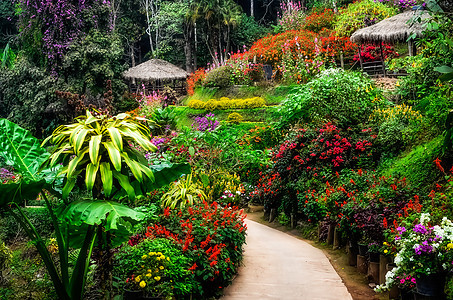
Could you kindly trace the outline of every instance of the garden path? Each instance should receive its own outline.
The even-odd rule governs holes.
[[[239,273],[232,285],[225,289],[222,300],[239,300],[243,299],[252,300],[257,299],[302,300],[353,300],[340,278],[322,251],[301,240],[282,232],[250,220],[246,219],[248,232],[244,256],[243,266],[239,268]]]

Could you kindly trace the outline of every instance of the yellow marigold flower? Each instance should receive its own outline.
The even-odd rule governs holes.
[[[148,274],[147,272],[146,277],[151,277],[153,275],[149,273]]]
[[[389,252],[388,251],[386,248],[384,251],[385,254]]]
[[[170,261],[170,259],[171,258],[167,257],[167,261]]]
[[[137,276],[135,279],[136,282],[140,282],[141,279],[140,276]]]
[[[140,284],[140,286],[141,288],[145,288],[146,284],[146,282],[145,281],[141,281]]]
[[[157,276],[153,278],[157,281],[160,281],[161,277],[159,276]]]
[[[152,273],[152,270],[150,269],[147,270],[148,273]]]
[[[159,256],[160,256],[164,255],[160,252],[157,252],[158,257]]]
[[[147,258],[148,256],[147,255],[143,255],[142,258],[143,260]]]
[[[162,266],[160,266],[159,269],[162,270],[165,268]]]
[[[163,259],[161,260],[165,259],[165,257],[163,254],[161,257],[160,255],[160,259]]]
[[[451,249],[453,249],[453,242],[452,244],[451,242],[447,244],[447,248],[450,250]]]

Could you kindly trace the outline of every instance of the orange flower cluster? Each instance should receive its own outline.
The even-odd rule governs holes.
[[[203,68],[199,68],[199,69],[194,72],[195,73],[190,74],[188,78],[187,79],[187,91],[189,95],[193,95],[196,87],[201,86],[202,83],[206,76],[206,70]]]
[[[321,31],[323,28],[330,29],[333,27],[336,16],[332,9],[325,9],[323,12],[319,13],[315,11],[306,17],[304,27],[307,30],[309,30],[317,32]]]

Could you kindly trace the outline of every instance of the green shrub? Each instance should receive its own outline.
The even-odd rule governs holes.
[[[29,218],[31,222],[36,228],[38,232],[41,236],[48,237],[52,234],[54,229],[52,225],[51,218],[48,211],[45,207],[31,207],[22,209],[25,215]],[[24,231],[11,214],[5,214],[0,220],[0,226],[2,229],[0,236],[0,239],[8,242],[17,239],[25,239],[26,235]]]
[[[417,111],[412,109],[412,107],[402,104],[383,109],[376,109],[370,116],[370,121],[374,123],[378,129],[378,133],[375,146],[377,146],[379,152],[380,152],[396,156],[415,138],[416,132],[422,123],[422,115]]]
[[[380,169],[381,169],[380,173],[383,175],[403,178],[404,177],[415,187],[420,189],[429,191],[432,187],[431,185],[439,176],[439,172],[437,171],[433,162],[437,158],[442,158],[442,150],[443,136],[438,136],[432,140],[415,148],[410,152],[394,160],[381,163]]]
[[[324,71],[317,77],[301,87],[293,94],[289,95],[280,108],[281,119],[277,127],[283,128],[290,124],[298,122],[308,122],[322,123],[328,120],[334,121],[341,127],[346,127],[359,124],[365,122],[375,107],[387,102],[380,99],[380,91],[373,87],[373,83],[369,77],[359,72],[345,71],[341,69],[329,69]]]
[[[339,35],[348,37],[358,29],[368,26],[387,18],[391,17],[397,13],[397,9],[389,7],[380,2],[376,2],[372,0],[361,0],[348,5],[345,9],[340,10],[335,26],[335,30]]]
[[[227,87],[231,85],[231,71],[229,67],[225,66],[220,66],[220,67],[213,69],[207,73],[206,77],[204,81],[204,86],[209,87],[216,87],[223,88]]]
[[[230,114],[229,113],[227,121],[231,123],[235,123],[236,124],[241,123],[243,120],[244,119],[242,115],[236,112],[234,112]]]

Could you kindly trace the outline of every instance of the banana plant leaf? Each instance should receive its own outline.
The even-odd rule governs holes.
[[[123,225],[127,223],[135,223],[143,219],[145,215],[117,202],[102,200],[79,200],[69,204],[60,216],[60,219],[68,224],[75,226],[81,226],[82,224],[95,225],[103,225],[106,231],[118,229],[118,224]]]
[[[68,235],[69,247],[76,249],[82,248],[87,233],[90,225],[84,224],[78,226],[68,225]],[[129,226],[118,224],[118,228],[114,230],[113,229],[109,231],[111,235],[110,242],[112,247],[118,247],[123,243],[129,240],[131,234]],[[99,239],[106,238],[97,234],[95,243],[97,244]]]
[[[113,248],[128,240],[131,234],[130,231],[132,225],[143,219],[145,215],[119,203],[111,201],[99,200],[80,200],[70,203],[62,212],[59,217],[68,227],[68,239],[70,243],[70,247],[79,248],[83,245],[85,235],[90,225],[102,225],[105,229],[105,231],[109,231],[111,235],[111,241]],[[97,236],[98,239],[104,237]]]

